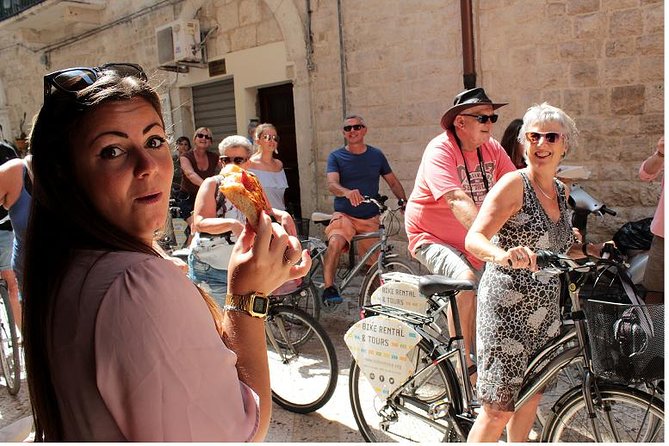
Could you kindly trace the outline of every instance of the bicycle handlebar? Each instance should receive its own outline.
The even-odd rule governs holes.
[[[575,260],[568,256],[563,254],[559,254],[545,250],[537,250],[535,252],[537,256],[536,262],[539,269],[550,269],[559,270],[561,273],[592,268],[602,264],[624,266],[624,263],[621,257],[617,256],[614,251],[610,251],[612,255],[610,258],[599,258],[595,260],[589,260],[584,264],[579,263]],[[611,250],[615,250],[614,246]]]
[[[617,212],[609,208],[605,205],[603,205],[600,210],[601,214],[602,213],[608,214],[612,216],[616,216],[617,214]]]
[[[388,197],[384,195],[379,195],[375,197],[368,196],[364,195],[362,203],[371,203],[376,205],[379,210],[380,214],[384,212],[388,208],[385,203],[388,199]],[[402,199],[398,199],[398,207],[391,210],[405,209],[406,201]]]

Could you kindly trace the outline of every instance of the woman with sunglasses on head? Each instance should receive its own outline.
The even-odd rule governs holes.
[[[193,225],[196,232],[191,243],[191,250],[188,260],[189,277],[212,295],[220,305],[224,305],[228,280],[228,265],[230,249],[229,243],[234,243],[244,228],[245,219],[243,215],[219,190],[223,177],[219,174],[204,180],[197,194],[193,214]],[[247,137],[234,135],[225,138],[219,145],[220,159],[223,166],[233,163],[243,168],[248,168],[252,147]],[[285,211],[274,209],[274,214],[289,235],[296,235],[295,226],[291,216]]]
[[[166,221],[173,167],[158,95],[148,84],[142,68],[132,64],[109,64],[102,67],[67,69],[45,76],[45,100],[31,130],[30,144],[33,155],[34,189],[25,268],[24,344],[29,388],[35,423],[35,441],[235,441],[262,440],[268,430],[271,402],[263,320],[268,301],[262,296],[284,281],[305,274],[311,262],[297,241],[263,214],[256,231],[246,225],[231,257],[227,309],[224,313],[206,293],[201,293],[173,263],[154,251],[154,235]]]
[[[182,173],[181,186],[181,191],[184,192],[184,203],[180,206],[182,215],[185,219],[193,234],[193,229],[192,225],[193,219],[191,214],[193,210],[196,195],[200,186],[205,179],[218,173],[221,167],[216,153],[209,150],[213,142],[213,138],[211,130],[205,127],[200,127],[194,132],[193,149],[179,156]]]
[[[281,161],[273,156],[278,153],[278,149],[279,138],[275,127],[272,124],[264,123],[257,126],[255,130],[255,140],[256,152],[251,157],[249,164],[249,170],[257,176],[262,185],[273,208],[282,210],[286,209],[284,196],[288,185],[286,175]]]
[[[586,255],[600,256],[605,244],[578,244],[571,227],[570,214],[567,204],[570,189],[556,178],[557,167],[565,156],[576,144],[577,129],[574,122],[563,110],[544,103],[528,108],[518,137],[524,147],[527,167],[505,175],[492,187],[466,236],[466,249],[478,258],[487,262],[478,289],[477,330],[477,351],[478,369],[477,396],[483,407],[469,434],[468,441],[475,442],[497,441],[506,426],[508,442],[526,442],[542,395],[537,395],[515,411],[515,404],[529,360],[548,341],[559,334],[560,324],[559,304],[560,280],[557,276],[548,279],[535,277],[537,249],[570,254],[577,259]]]

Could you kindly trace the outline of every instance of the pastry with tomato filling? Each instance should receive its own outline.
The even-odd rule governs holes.
[[[227,165],[222,169],[221,174],[224,177],[219,189],[232,204],[243,213],[253,228],[257,228],[261,213],[266,210],[272,216],[272,210],[266,195],[257,177],[252,173],[232,163]]]

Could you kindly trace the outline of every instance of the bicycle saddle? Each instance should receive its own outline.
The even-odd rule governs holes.
[[[419,283],[419,292],[427,297],[436,294],[442,294],[454,291],[472,290],[475,289],[475,285],[473,281],[467,280],[452,279],[439,275],[427,275],[420,278]]]
[[[327,225],[330,221],[332,217],[332,214],[329,214],[321,212],[313,212],[311,216],[311,220],[316,224],[323,224]]]

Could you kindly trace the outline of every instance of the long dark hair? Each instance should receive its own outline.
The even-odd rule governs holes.
[[[524,149],[519,140],[519,132],[523,124],[523,120],[517,118],[510,122],[506,129],[500,142],[500,143],[507,153],[516,167],[518,168],[522,168],[526,166],[523,155]]]
[[[23,320],[27,377],[35,424],[35,441],[57,441],[63,439],[62,424],[50,371],[48,356],[53,310],[62,278],[69,267],[75,249],[85,248],[112,251],[132,251],[158,255],[150,246],[107,221],[97,210],[74,174],[74,158],[77,154],[77,132],[82,118],[106,103],[141,98],[150,103],[162,119],[160,101],[156,91],[145,82],[133,77],[121,77],[107,72],[92,85],[74,95],[57,91],[48,96],[34,121],[30,137],[34,177],[32,207],[26,238]]]

